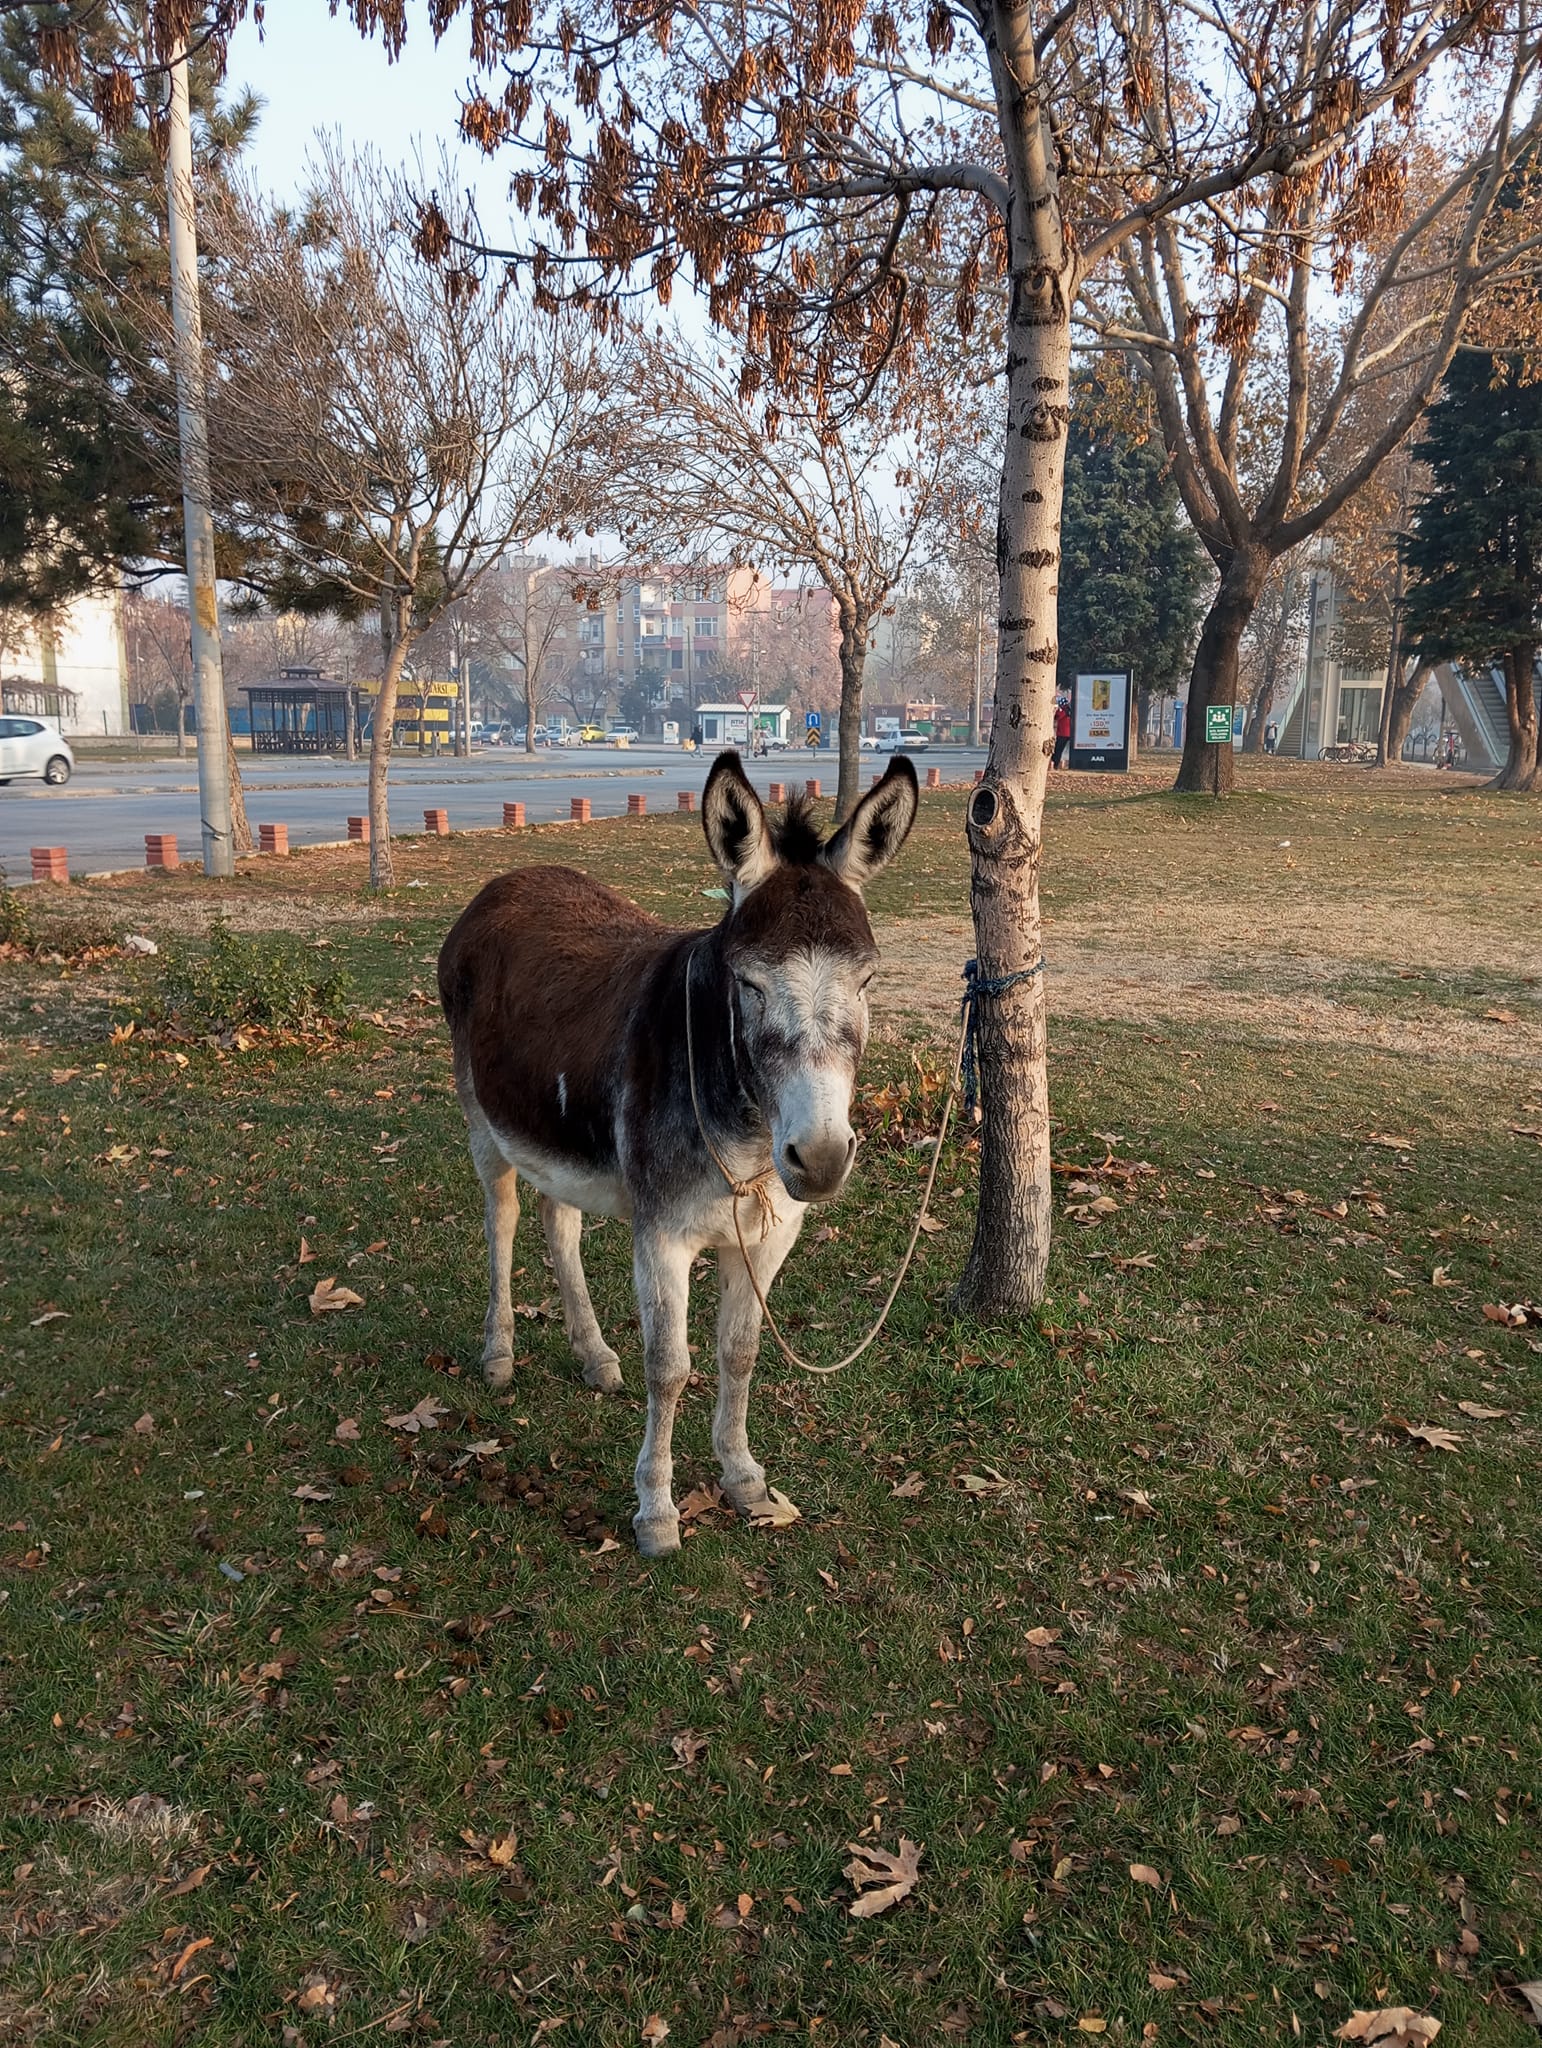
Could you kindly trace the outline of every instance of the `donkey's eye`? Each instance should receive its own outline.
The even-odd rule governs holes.
[[[764,1004],[768,993],[762,985],[742,975],[736,975],[735,980],[742,994],[752,995]]]

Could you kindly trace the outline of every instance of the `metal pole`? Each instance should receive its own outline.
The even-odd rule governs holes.
[[[202,352],[187,63],[185,49],[179,43],[171,53],[166,165],[172,306],[177,353],[176,370],[187,576],[198,731],[198,768],[204,873],[227,878],[234,874],[226,709],[224,701]]]
[[[461,758],[469,759],[471,754],[471,720],[470,665],[469,657],[463,655],[460,664],[460,705],[461,721],[459,750]]]

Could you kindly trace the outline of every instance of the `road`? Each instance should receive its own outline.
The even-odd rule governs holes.
[[[397,830],[419,831],[425,808],[445,808],[452,829],[498,826],[504,801],[524,801],[530,823],[567,818],[572,795],[589,796],[594,818],[625,813],[628,793],[646,793],[650,810],[674,810],[679,789],[701,790],[711,757],[663,747],[633,746],[625,751],[604,747],[542,751],[533,767],[523,755],[479,749],[469,761],[394,759],[391,774],[391,815]],[[81,761],[71,782],[60,791],[21,781],[0,789],[0,869],[12,884],[28,880],[32,845],[64,845],[72,873],[143,866],[146,833],[174,831],[184,859],[200,857],[196,762],[191,760]],[[347,817],[365,812],[367,764],[323,758],[241,757],[250,823],[286,822],[291,848],[346,838]],[[796,750],[747,764],[762,793],[773,780],[795,785],[814,775],[832,792],[837,774],[833,753]],[[967,780],[985,761],[984,751],[948,747],[931,756],[949,782]],[[885,756],[866,755],[863,776],[884,766]]]

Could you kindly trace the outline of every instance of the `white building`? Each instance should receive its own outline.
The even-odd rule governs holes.
[[[127,664],[120,593],[113,591],[79,597],[47,623],[39,624],[13,614],[0,623],[0,709],[43,718],[69,736],[115,735],[128,730]]]
[[[764,734],[768,743],[780,746],[786,744],[788,711],[785,705],[759,704],[750,709],[740,704],[704,703],[697,707],[695,722],[699,725],[703,746],[745,744],[749,742],[752,724],[756,731]]]

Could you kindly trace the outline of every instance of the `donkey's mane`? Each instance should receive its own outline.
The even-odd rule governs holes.
[[[779,817],[772,819],[770,826],[772,843],[780,860],[790,866],[811,866],[817,861],[823,849],[824,840],[813,814],[812,801],[805,792],[794,791],[789,797]]]

